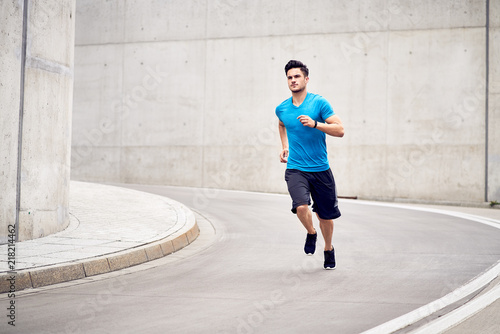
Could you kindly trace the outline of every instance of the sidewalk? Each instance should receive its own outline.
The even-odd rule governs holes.
[[[84,278],[125,268],[163,257],[185,247],[198,237],[199,230],[193,213],[182,204],[161,196],[112,186],[72,181],[70,188],[70,225],[64,231],[42,238],[15,243],[15,275],[8,267],[7,245],[0,245],[0,293],[10,292],[10,281],[15,282],[15,291],[34,288]],[[10,280],[13,275],[15,279]]]

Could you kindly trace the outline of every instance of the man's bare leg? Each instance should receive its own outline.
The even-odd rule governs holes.
[[[320,223],[320,228],[322,232],[323,237],[325,241],[325,251],[329,251],[332,250],[332,241],[333,237],[334,223],[332,219],[327,220],[323,219],[321,219],[318,215],[318,219]]]
[[[306,229],[308,234],[315,234],[316,232],[313,225],[312,216],[311,210],[309,209],[308,205],[301,205],[296,208],[297,212],[297,216],[303,225]]]

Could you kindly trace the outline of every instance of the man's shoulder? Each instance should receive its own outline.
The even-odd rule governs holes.
[[[316,107],[328,109],[332,109],[330,102],[324,97],[318,94],[311,94],[311,103],[313,103]]]
[[[324,102],[328,102],[327,99],[322,96],[318,94],[312,93],[308,93],[310,96],[311,100],[316,101]]]
[[[277,112],[279,110],[281,110],[289,106],[291,102],[292,97],[289,97],[279,104],[276,108]]]

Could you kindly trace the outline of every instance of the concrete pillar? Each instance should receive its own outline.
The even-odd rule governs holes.
[[[488,101],[489,101],[487,130],[488,132],[488,144],[487,148],[488,164],[487,166],[488,176],[487,201],[496,201],[500,202],[500,2],[490,0],[489,17],[489,91]]]
[[[73,77],[75,0],[17,1],[11,0],[0,3],[0,107],[0,243],[6,243],[9,237],[9,226],[15,226],[16,238],[19,241],[37,238],[63,230],[69,223],[68,205],[70,168],[71,122]]]

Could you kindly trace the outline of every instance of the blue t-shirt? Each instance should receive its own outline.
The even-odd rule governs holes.
[[[291,97],[284,101],[277,107],[275,112],[280,121],[285,124],[288,139],[289,151],[287,169],[296,169],[308,172],[318,172],[330,169],[327,156],[326,137],[325,133],[317,129],[305,126],[296,118],[301,115],[306,115],[319,122],[324,122],[329,117],[335,114],[329,102],[321,96],[316,94],[308,93],[302,104],[298,107],[293,104]]]

